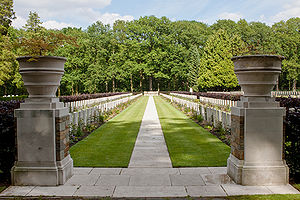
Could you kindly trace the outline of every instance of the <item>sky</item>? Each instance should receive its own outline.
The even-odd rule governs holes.
[[[167,16],[171,21],[182,20],[193,20],[203,22],[210,25],[221,19],[230,19],[236,21],[240,19],[245,19],[249,22],[254,21],[259,21],[271,25],[282,20],[286,20],[292,17],[300,17],[300,0],[14,0],[14,9],[17,18],[13,21],[12,25],[17,28],[21,28],[25,25],[29,12],[34,10],[39,15],[44,27],[54,29],[60,29],[66,27],[81,27],[85,29],[90,25],[97,21],[101,21],[105,24],[112,24],[117,20],[125,20],[129,21],[138,19],[142,16],[146,16],[153,15],[157,17]]]

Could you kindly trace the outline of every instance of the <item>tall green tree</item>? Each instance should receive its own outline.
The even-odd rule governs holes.
[[[198,48],[194,45],[189,50],[189,70],[188,75],[189,85],[194,91],[198,91],[198,85],[199,71],[200,67],[201,59]]]
[[[0,3],[0,34],[2,35],[6,35],[8,30],[12,22],[12,20],[16,18],[15,16],[15,12],[13,10],[13,0],[1,0]]]
[[[7,81],[13,78],[17,67],[17,64],[15,60],[15,55],[12,51],[12,44],[10,40],[7,36],[1,35],[0,36],[0,86],[4,85],[6,81]]]
[[[42,27],[42,23],[39,16],[37,12],[33,12],[31,10],[28,16],[28,18],[25,25],[24,24],[24,29],[27,31],[31,31],[36,33],[37,32],[41,31]]]
[[[203,90],[229,90],[234,88],[238,86],[238,82],[236,77],[234,73],[234,66],[231,60],[232,57],[242,53],[244,48],[244,44],[240,37],[236,35],[231,36],[224,30],[220,29],[212,35],[208,39],[204,48],[203,55],[200,62],[199,76],[198,81],[199,87]]]
[[[282,65],[283,73],[287,75],[286,76],[287,80],[292,82],[292,88],[294,91],[296,90],[297,82],[300,78],[300,18],[292,18],[286,21],[282,21],[275,24],[272,27],[274,31],[279,44],[280,44],[280,48],[278,51],[280,54],[285,56],[285,60],[283,60]]]

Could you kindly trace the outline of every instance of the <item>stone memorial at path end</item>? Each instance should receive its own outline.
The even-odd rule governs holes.
[[[289,179],[289,170],[284,159],[283,148],[283,121],[285,114],[285,108],[279,106],[275,99],[271,97],[271,92],[281,71],[281,64],[283,57],[268,55],[255,55],[251,56],[233,57],[234,69],[239,81],[240,85],[245,94],[238,103],[237,107],[231,107],[231,153],[227,165],[227,173],[236,183],[244,185],[283,185],[288,183]]]

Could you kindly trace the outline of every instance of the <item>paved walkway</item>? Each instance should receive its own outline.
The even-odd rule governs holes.
[[[233,183],[226,174],[226,167],[204,167],[202,168],[75,168],[75,174],[65,185],[56,187],[15,186],[11,186],[5,191],[0,194],[0,198],[4,196],[52,196],[97,197],[150,197],[185,197],[189,196],[194,197],[217,197],[237,195],[270,194],[300,194],[291,185],[281,186],[241,186]]]
[[[118,198],[127,197],[188,197],[220,197],[236,195],[275,194],[300,194],[296,189],[289,185],[281,186],[243,186],[235,184],[226,174],[226,167],[209,167],[187,168],[172,168],[171,163],[158,118],[154,102],[152,97],[150,97],[147,106],[142,122],[133,153],[130,161],[129,168],[75,168],[73,177],[63,186],[51,187],[23,186],[11,186],[0,194],[0,198],[7,196],[39,196],[96,197],[114,197]]]
[[[172,166],[167,147],[165,142],[163,133],[161,128],[159,119],[155,105],[154,100],[152,96],[150,96],[147,104],[138,135],[128,168],[145,167],[167,167],[171,168]]]

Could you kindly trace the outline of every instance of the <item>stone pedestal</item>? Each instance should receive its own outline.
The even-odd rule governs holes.
[[[283,157],[283,120],[285,113],[285,109],[280,107],[278,103],[271,97],[242,97],[237,107],[232,107],[231,115],[231,133],[232,137],[231,142],[231,153],[227,165],[227,170],[228,174],[236,183],[244,185],[280,185],[287,184],[289,171]]]
[[[17,119],[17,159],[11,173],[12,173],[12,185],[31,185],[50,186],[63,185],[73,174],[73,162],[69,154],[69,138],[68,134],[69,130],[68,123],[69,119],[68,108],[63,107],[63,103],[59,102],[58,98],[27,98],[24,103],[20,105],[20,109],[15,110],[15,116]]]

